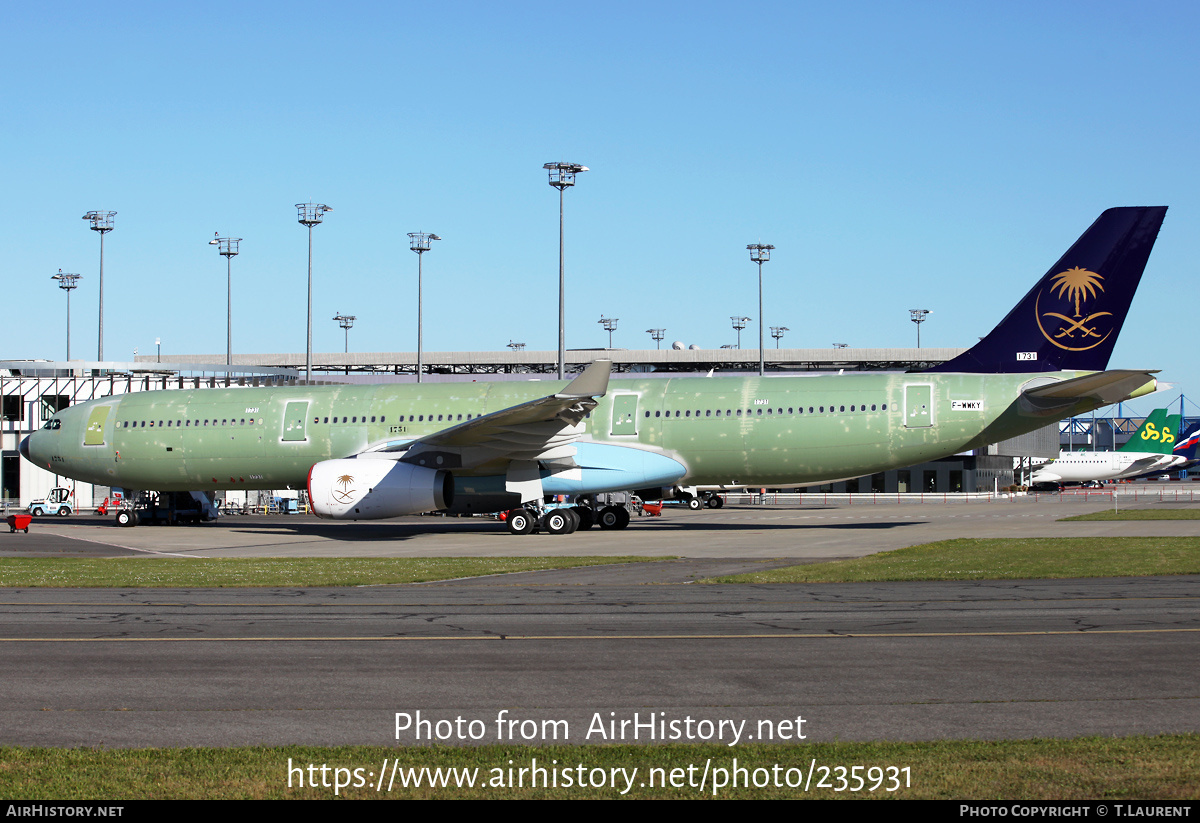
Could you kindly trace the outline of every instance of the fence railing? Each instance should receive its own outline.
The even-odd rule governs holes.
[[[732,492],[721,494],[728,505],[871,505],[875,504],[1008,502],[1021,500],[1039,502],[1091,502],[1112,501],[1115,496],[1120,502],[1200,502],[1200,490],[1161,488],[1132,488],[1128,486],[1116,486],[1102,489],[1070,490],[1059,493],[1037,492],[1019,493],[993,492],[959,493],[946,492],[906,493],[768,493],[764,494]]]

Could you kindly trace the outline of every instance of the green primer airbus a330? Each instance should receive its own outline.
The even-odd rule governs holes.
[[[541,506],[544,495],[592,495],[600,492],[680,485],[799,485],[856,477],[937,459],[1034,430],[1054,421],[1154,390],[1151,371],[1104,370],[1167,209],[1163,207],[1112,208],[1103,213],[996,328],[968,352],[927,372],[798,376],[669,378],[609,381],[609,362],[598,360],[568,384],[525,382],[309,386],[139,392],[95,400],[62,410],[21,444],[21,453],[35,464],[74,479],[129,489],[169,491],[306,487],[315,513],[336,519],[376,519],[434,510],[477,512],[511,510],[509,529],[525,533],[537,524],[554,533],[574,531],[578,516]]]

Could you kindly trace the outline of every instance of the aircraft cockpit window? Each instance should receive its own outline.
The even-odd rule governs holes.
[[[59,430],[61,427],[61,421],[58,419],[52,419],[47,421],[42,428],[46,430]]]

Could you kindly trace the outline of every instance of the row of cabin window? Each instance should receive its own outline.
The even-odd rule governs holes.
[[[673,417],[701,417],[701,410],[695,410],[694,416],[692,410],[675,410]],[[745,409],[745,416],[764,416],[764,408]],[[714,410],[708,409],[703,411],[703,417],[723,417],[721,409]],[[826,413],[826,406],[810,406],[806,409],[809,414]],[[765,415],[783,415],[785,412],[783,408],[765,408]],[[804,407],[787,407],[786,414],[790,415],[806,413]],[[868,410],[867,405],[852,404],[849,408],[849,412],[864,412]],[[846,406],[842,405],[836,408],[832,405],[828,407],[829,413],[847,412]],[[654,411],[654,417],[672,417],[672,413],[669,409],[667,412]],[[734,410],[727,409],[723,411],[726,418],[735,416]],[[877,411],[877,404],[870,404],[870,411]],[[743,416],[743,410],[739,408],[736,412],[736,416]],[[883,403],[879,410],[886,411],[888,405]],[[651,413],[648,409],[643,415],[647,418],[651,417]]]
[[[459,422],[472,419],[476,416],[470,414],[439,414],[435,417],[437,422]],[[408,422],[435,422],[434,415],[409,415],[400,415],[397,422],[401,423]],[[361,422],[357,416],[342,416],[340,423],[368,423],[368,417],[363,415]],[[320,424],[339,423],[338,416],[327,417],[314,417],[313,424]],[[386,423],[386,416],[378,416],[378,423]],[[377,416],[370,416],[369,423],[377,423]]]
[[[124,421],[121,428],[146,428],[148,423],[149,428],[159,427],[164,428],[201,427],[210,425],[210,420],[161,421]],[[256,425],[255,418],[211,420],[211,426],[242,425]],[[263,420],[259,419],[256,424],[262,424]]]

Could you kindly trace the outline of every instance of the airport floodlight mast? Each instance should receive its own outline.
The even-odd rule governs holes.
[[[757,243],[747,245],[752,261],[757,264],[758,270],[759,309],[760,313],[759,322],[759,375],[763,376],[765,372],[765,359],[763,330],[764,326],[762,321],[763,307],[762,264],[770,260],[770,252],[775,248],[773,245]]]
[[[423,254],[431,249],[431,241],[443,239],[434,233],[417,232],[407,234],[410,239],[410,250],[418,254],[418,330],[417,353],[417,383],[422,382],[423,366],[423,338],[422,315],[423,310],[422,297],[422,266]]]
[[[157,349],[156,362],[161,363],[161,338],[156,337],[155,344]]]
[[[218,232],[214,232],[214,239],[209,241],[209,244],[218,246],[219,254],[226,257],[227,263],[227,366],[232,366],[232,324],[231,320],[232,314],[231,281],[231,258],[239,253],[239,244],[243,238],[220,237]]]
[[[312,373],[312,231],[313,227],[322,223],[324,214],[333,210],[326,205],[309,202],[295,205],[298,211],[298,222],[308,228],[308,272],[307,325],[306,360],[305,377],[306,381],[311,381]]]
[[[76,273],[64,273],[60,267],[57,274],[51,277],[59,282],[59,288],[64,290],[67,296],[66,307],[66,359],[68,362],[71,358],[70,351],[70,291],[77,288],[77,282],[81,275]]]
[[[557,376],[560,380],[564,379],[565,369],[565,279],[563,193],[565,188],[574,186],[576,174],[588,171],[587,167],[576,163],[556,162],[544,163],[543,168],[549,172],[549,184],[559,190],[560,198],[559,310],[558,327],[558,363]]]
[[[917,327],[917,348],[920,349],[920,324],[926,320],[927,315],[931,314],[933,310],[919,309],[910,309],[910,318]]]
[[[341,328],[345,331],[345,346],[344,351],[348,354],[348,335],[349,331],[353,326],[357,316],[350,315],[343,315],[339,313],[331,318],[338,323]]]
[[[776,341],[777,351],[779,348],[779,342],[786,332],[790,330],[788,327],[777,327],[773,326],[771,329],[771,335]]]
[[[610,350],[612,347],[612,334],[614,330],[616,330],[619,318],[607,318],[602,316],[598,322],[608,333],[609,338],[608,347]]]
[[[115,228],[113,219],[118,212],[112,211],[90,211],[81,218],[91,222],[90,230],[97,231],[100,235],[99,302],[98,345],[97,361],[103,361],[104,327],[104,235]]]
[[[340,312],[332,318],[345,331],[345,353],[348,353],[348,337],[349,331],[353,326],[357,316],[349,315],[342,315]],[[348,376],[349,370],[348,361],[347,359],[346,373]]]
[[[750,322],[753,318],[741,316],[731,316],[732,327],[737,331],[737,343],[736,348],[740,350],[740,336],[741,332],[746,326],[747,322]]]
[[[654,328],[648,329],[646,331],[656,343],[656,350],[661,349],[661,342],[665,336],[665,329],[661,328]]]

